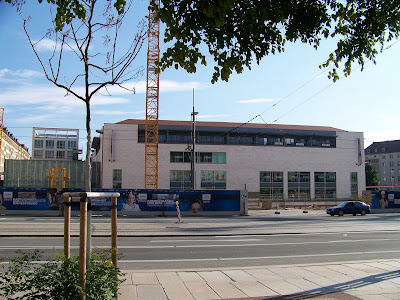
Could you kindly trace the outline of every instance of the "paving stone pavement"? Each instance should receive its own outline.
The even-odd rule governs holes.
[[[305,265],[288,265],[239,269],[214,270],[135,272],[125,271],[125,281],[121,286],[118,300],[168,300],[244,299],[259,300],[263,299],[288,300],[316,299],[323,300],[393,300],[400,299],[400,259],[370,261]]]

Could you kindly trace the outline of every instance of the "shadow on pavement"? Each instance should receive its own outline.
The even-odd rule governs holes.
[[[328,286],[310,290],[299,293],[288,295],[268,296],[264,297],[260,297],[244,298],[247,300],[295,300],[316,299],[343,300],[358,300],[361,298],[345,293],[347,291],[352,290],[391,279],[400,278],[400,270],[398,271],[394,271],[373,275],[343,283],[340,283]],[[229,300],[235,300],[234,298]]]

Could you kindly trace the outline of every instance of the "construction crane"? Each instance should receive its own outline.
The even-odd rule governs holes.
[[[1,151],[3,132],[3,123],[4,111],[4,107],[3,109],[0,105],[0,164],[1,162],[1,156],[2,152]]]
[[[158,122],[159,112],[158,108],[159,102],[159,74],[156,63],[159,59],[160,54],[159,43],[159,34],[160,22],[156,18],[156,13],[150,9],[149,14],[148,48],[147,57],[147,78],[146,101],[146,112],[145,135],[145,189],[158,189]],[[150,4],[154,3],[156,5],[160,8],[160,0],[150,0]]]

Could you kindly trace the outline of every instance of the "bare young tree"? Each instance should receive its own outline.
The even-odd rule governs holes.
[[[83,101],[86,107],[86,127],[87,137],[85,171],[85,185],[86,191],[91,191],[91,165],[90,161],[91,151],[91,100],[96,94],[103,93],[110,95],[108,86],[116,86],[134,92],[134,88],[126,84],[136,79],[143,74],[144,67],[133,67],[132,64],[140,51],[147,36],[147,26],[145,18],[138,22],[136,33],[132,34],[131,39],[126,49],[121,49],[121,38],[119,34],[121,26],[132,6],[132,0],[127,2],[122,13],[112,5],[112,1],[85,0],[79,1],[84,15],[79,18],[73,18],[59,26],[59,18],[52,18],[54,27],[46,33],[42,40],[34,41],[28,31],[29,18],[24,17],[21,9],[24,5],[16,6],[23,20],[23,27],[30,44],[39,62],[48,81],[65,91],[67,95],[71,95]],[[49,57],[44,57],[39,54],[37,47],[43,39],[52,39],[55,43],[54,49]],[[73,70],[72,75],[70,65],[73,64]],[[125,46],[127,38],[125,34],[124,39]],[[103,42],[100,50],[99,41]]]

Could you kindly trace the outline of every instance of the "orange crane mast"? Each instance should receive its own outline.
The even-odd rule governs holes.
[[[0,105],[0,160],[1,158],[1,153],[2,155],[1,150],[2,143],[3,131],[3,123],[4,111],[4,107],[3,109]],[[1,159],[0,161],[1,163]]]
[[[160,22],[156,18],[156,13],[150,9],[149,14],[148,48],[147,57],[147,78],[146,101],[146,112],[145,135],[145,189],[158,189],[158,141],[159,95],[159,74],[156,63],[159,59],[160,55],[159,40]],[[152,2],[160,8],[160,0],[149,0]]]

